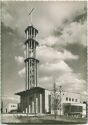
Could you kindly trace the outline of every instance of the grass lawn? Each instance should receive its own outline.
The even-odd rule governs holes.
[[[3,114],[1,118],[3,123],[83,123],[81,124],[87,123],[87,119],[85,118],[75,118],[63,116],[56,116],[56,117],[55,119],[54,115],[43,115],[29,116],[26,115],[22,116],[24,115],[12,114],[11,115],[7,114],[8,115]]]

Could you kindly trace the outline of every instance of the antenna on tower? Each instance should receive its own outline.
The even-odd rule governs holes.
[[[35,8],[32,8],[30,12],[29,13],[30,18],[31,22],[31,26],[32,24],[32,12],[33,12]]]

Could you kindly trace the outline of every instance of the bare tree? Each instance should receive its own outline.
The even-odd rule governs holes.
[[[62,86],[59,86],[59,88],[57,87],[55,82],[54,82],[52,94],[52,109],[54,110],[54,114],[55,120],[58,113],[58,110],[60,110],[60,116],[61,114],[61,98]]]
[[[58,104],[60,111],[60,116],[61,116],[62,104],[61,105],[62,99],[62,94],[61,94],[63,90],[61,85],[60,87],[59,85],[59,106]]]

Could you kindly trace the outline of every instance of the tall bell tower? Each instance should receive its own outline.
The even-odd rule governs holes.
[[[26,55],[25,64],[26,78],[26,90],[30,89],[34,87],[37,87],[37,69],[39,61],[40,60],[36,59],[36,48],[38,45],[39,44],[36,40],[36,35],[38,34],[38,30],[37,29],[32,26],[34,25],[31,25],[29,26],[25,29],[26,39],[25,43],[26,47]]]
[[[26,38],[25,42],[26,52],[26,57],[24,61],[25,63],[26,79],[25,90],[17,93],[15,94],[20,96],[20,111],[23,113],[29,113],[33,115],[33,114],[36,115],[36,113],[45,113],[45,89],[38,86],[37,75],[38,69],[38,65],[39,61],[40,60],[36,59],[36,47],[40,44],[36,41],[36,37],[38,33],[38,31],[32,24],[32,16],[31,19],[31,23],[25,30]],[[29,14],[31,16],[32,13],[34,9],[33,8]]]

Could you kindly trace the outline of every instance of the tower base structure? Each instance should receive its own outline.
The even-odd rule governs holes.
[[[33,114],[42,113],[40,114],[45,113],[45,89],[44,89],[40,87],[34,87],[28,90],[16,93],[16,95],[19,95],[20,97],[20,105],[21,113],[26,113]]]

